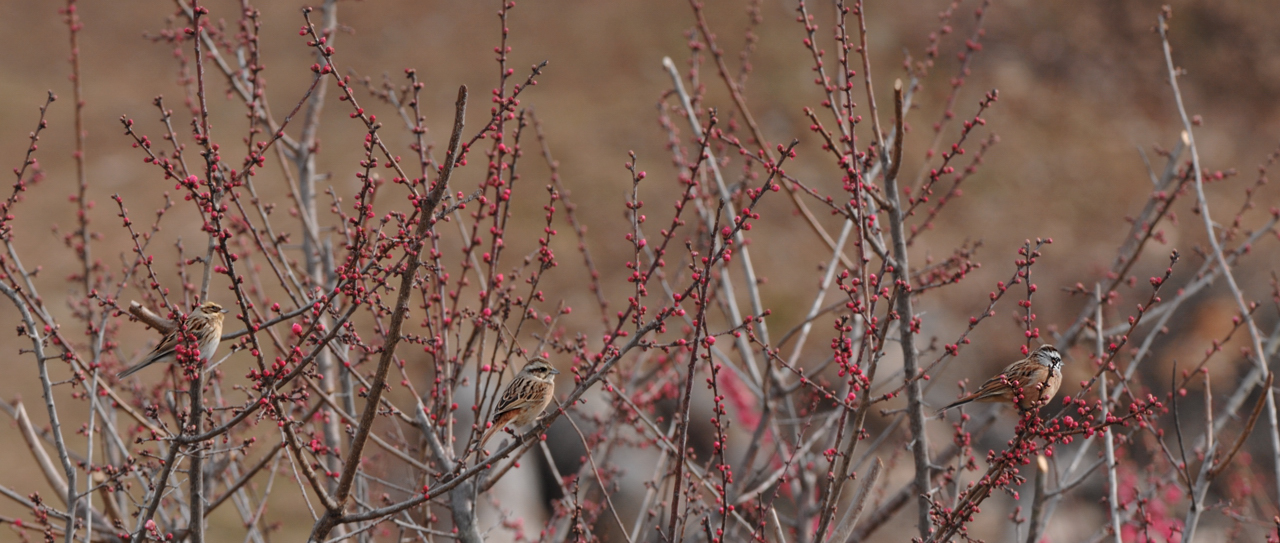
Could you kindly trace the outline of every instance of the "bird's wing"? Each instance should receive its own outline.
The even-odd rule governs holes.
[[[160,342],[143,360],[140,364],[146,364],[174,354],[177,346],[181,341],[181,335],[176,328],[164,336]]]
[[[173,355],[178,345],[184,341],[183,334],[180,333],[180,327],[166,334],[161,341],[148,355],[144,360],[144,363],[158,360],[170,355]],[[196,338],[198,343],[210,326],[210,321],[206,318],[193,318],[188,319],[186,323],[187,332]]]
[[[510,384],[497,404],[494,414],[494,419],[504,413],[518,409],[528,405],[532,402],[533,390],[534,382],[529,379],[518,379]]]

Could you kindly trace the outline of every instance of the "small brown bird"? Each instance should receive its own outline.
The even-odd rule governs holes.
[[[940,412],[972,401],[1013,403],[1018,400],[1017,396],[1020,388],[1022,397],[1017,404],[1017,408],[1024,411],[1047,404],[1055,395],[1062,383],[1062,356],[1052,345],[1042,345],[1025,358],[1009,365],[998,375],[986,381],[978,390],[959,399],[943,408]]]
[[[200,358],[206,362],[211,359],[219,344],[226,310],[213,301],[205,301],[186,319],[186,329],[188,333],[194,335],[200,350]],[[160,343],[140,362],[120,372],[117,377],[121,379],[133,374],[148,366],[161,361],[168,363],[176,361],[175,349],[184,341],[176,328],[163,337]]]
[[[550,403],[554,392],[554,376],[560,373],[543,359],[539,358],[527,364],[507,386],[498,403],[489,428],[484,434],[480,442],[481,448],[497,432],[508,425],[519,427],[532,423]]]

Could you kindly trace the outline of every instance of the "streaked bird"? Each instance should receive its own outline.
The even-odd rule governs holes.
[[[1063,360],[1057,349],[1050,345],[1042,345],[1025,358],[1012,363],[999,374],[988,380],[977,390],[944,407],[940,412],[970,402],[1004,402],[1017,405],[1019,409],[1024,411],[1047,404],[1056,394],[1062,382],[1062,370]],[[1021,397],[1017,397],[1020,389]]]
[[[205,301],[186,319],[186,332],[195,336],[200,352],[200,359],[208,362],[216,351],[219,344],[226,310],[213,301]],[[123,379],[157,362],[171,363],[176,361],[176,348],[185,341],[176,327],[162,338],[159,344],[141,361],[117,374],[118,378]]]
[[[480,448],[497,432],[509,425],[517,427],[525,426],[535,421],[549,404],[554,393],[554,376],[560,372],[540,358],[529,362],[507,386],[498,403],[491,421],[491,425],[480,440]]]

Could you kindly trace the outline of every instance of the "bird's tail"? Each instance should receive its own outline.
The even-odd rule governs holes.
[[[945,406],[937,411],[937,414],[941,415],[946,411],[952,408],[974,401],[976,398],[971,396],[967,396]]]
[[[148,358],[122,371],[117,374],[117,379],[123,379],[145,368],[155,361],[154,359]]]
[[[482,449],[493,434],[502,429],[503,426],[495,423],[484,433],[480,441],[480,448]]]

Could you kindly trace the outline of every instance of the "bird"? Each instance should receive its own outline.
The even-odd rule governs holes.
[[[483,435],[480,442],[480,448],[497,432],[508,425],[519,427],[532,423],[550,403],[554,392],[554,376],[561,373],[541,358],[537,358],[525,365],[512,381],[506,387],[497,405],[489,428]]]
[[[225,310],[218,304],[212,301],[205,301],[186,319],[185,328],[187,333],[195,336],[200,352],[200,359],[209,361],[217,349],[222,333]],[[176,348],[185,341],[179,328],[175,328],[166,334],[157,346],[140,362],[118,373],[116,378],[123,379],[157,362],[162,361],[168,363],[176,361]]]
[[[1061,385],[1063,360],[1057,349],[1050,345],[1042,345],[1025,358],[1008,365],[1002,372],[983,383],[978,390],[959,399],[943,408],[940,412],[972,401],[989,402],[1005,402],[1016,405],[1020,410],[1025,411],[1047,404],[1055,395]]]

